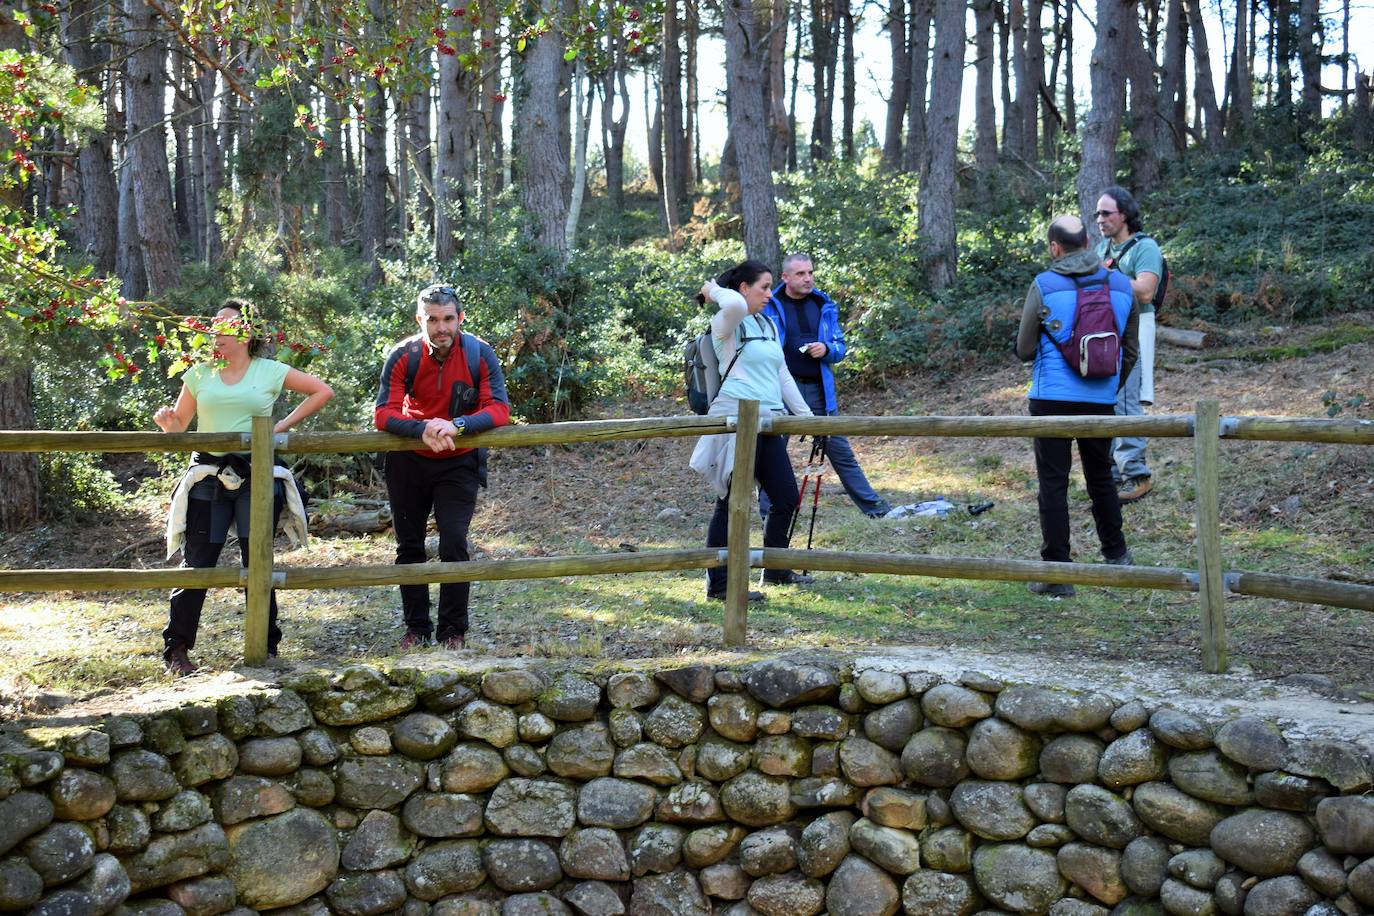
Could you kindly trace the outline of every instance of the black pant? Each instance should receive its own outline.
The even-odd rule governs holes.
[[[1041,552],[1042,559],[1054,562],[1070,562],[1070,527],[1067,498],[1072,444],[1074,440],[1063,438],[1034,438],[1034,450],[1039,487],[1038,502],[1043,541]],[[1127,546],[1122,530],[1122,517],[1117,491],[1112,479],[1111,438],[1078,438],[1077,443],[1087,491],[1091,500],[1095,525],[1103,556],[1111,560],[1126,554]],[[1029,399],[1029,415],[1034,416],[1109,416],[1114,415],[1115,405]]]
[[[450,458],[425,458],[410,452],[389,452],[386,457],[386,479],[397,543],[396,563],[401,564],[425,563],[426,559],[425,539],[429,516],[433,512],[439,531],[439,557],[444,562],[468,561],[467,535],[475,509],[478,486],[478,463],[476,451],[470,451]],[[439,591],[437,638],[441,641],[467,632],[470,583],[441,583]],[[408,631],[429,637],[432,631],[428,585],[400,585],[404,620]]]
[[[248,564],[250,517],[250,482],[246,480],[237,490],[225,490],[215,479],[206,479],[194,485],[187,500],[187,516],[182,568],[215,568],[225,543],[230,522],[235,523],[242,564]],[[207,589],[176,589],[171,592],[168,626],[163,630],[164,658],[177,646],[194,647]],[[278,607],[274,589],[270,594],[268,630],[268,652],[275,655],[282,635],[277,623]],[[285,502],[284,484],[274,480],[273,532]]]
[[[771,506],[765,522],[763,543],[765,547],[786,548],[789,542],[789,530],[799,502],[799,490],[783,437],[759,434],[755,467],[756,480],[767,495]],[[707,547],[723,547],[728,545],[728,500],[717,498],[707,534]],[[721,592],[726,588],[726,571],[723,567],[708,569],[708,591]],[[765,579],[775,580],[787,576],[789,570],[769,570],[765,572]]]

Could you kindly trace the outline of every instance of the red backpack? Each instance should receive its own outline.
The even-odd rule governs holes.
[[[1090,379],[1108,378],[1117,374],[1120,365],[1122,329],[1118,327],[1110,292],[1110,272],[1103,272],[1085,277],[1072,277],[1078,291],[1071,334],[1067,342],[1061,343],[1050,337],[1068,365],[1082,377]]]

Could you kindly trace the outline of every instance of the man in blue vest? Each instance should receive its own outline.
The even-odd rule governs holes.
[[[825,293],[815,288],[812,260],[806,253],[792,253],[782,261],[781,282],[764,310],[778,328],[788,368],[808,405],[817,416],[835,415],[838,411],[832,366],[844,358],[846,350],[836,306]],[[831,434],[826,439],[826,455],[842,486],[856,506],[869,517],[881,518],[891,510],[889,503],[874,491],[857,461],[846,437]],[[761,507],[766,514],[767,506],[761,498]]]
[[[1130,282],[1122,273],[1107,270],[1088,246],[1086,228],[1079,217],[1065,216],[1053,220],[1047,233],[1052,264],[1037,276],[1027,294],[1016,342],[1017,358],[1034,363],[1028,403],[1030,416],[1113,416],[1121,379],[1130,372],[1138,357],[1137,331],[1138,317]],[[1066,343],[1072,338],[1080,285],[1090,289],[1105,284],[1108,288],[1123,357],[1115,375],[1087,379],[1068,364],[1056,343]],[[1034,438],[1043,561],[1071,562],[1070,528],[1067,497],[1073,439]],[[1078,448],[1101,551],[1108,564],[1134,565],[1122,531],[1122,515],[1117,491],[1112,478],[1111,438],[1078,438]],[[1028,585],[1032,593],[1066,598],[1076,593],[1072,584],[1033,582]]]

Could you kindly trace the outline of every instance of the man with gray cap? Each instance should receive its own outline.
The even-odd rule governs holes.
[[[485,484],[484,450],[459,447],[457,439],[508,424],[510,411],[502,369],[490,344],[460,331],[464,315],[454,287],[437,283],[422,290],[417,297],[415,317],[420,333],[401,341],[389,353],[382,370],[373,420],[378,430],[423,441],[424,449],[387,452],[385,473],[397,545],[397,564],[426,562],[425,534],[432,511],[439,531],[439,557],[444,562],[468,561],[467,534],[475,509],[478,487]],[[402,651],[430,643],[432,634],[446,649],[464,648],[468,622],[469,582],[440,584],[437,631],[432,631],[428,585],[400,585],[406,632],[399,643]]]
[[[1050,224],[1047,237],[1052,262],[1049,269],[1039,274],[1028,290],[1016,342],[1016,355],[1023,361],[1033,360],[1033,377],[1027,400],[1031,416],[1113,416],[1120,380],[1128,375],[1137,358],[1137,313],[1129,280],[1119,272],[1106,269],[1088,246],[1085,226],[1079,217],[1061,216]],[[1038,437],[1034,439],[1043,561],[1071,562],[1070,528],[1067,498],[1073,439]],[[1111,438],[1078,438],[1077,443],[1102,554],[1109,564],[1127,566],[1134,564],[1123,534],[1120,502],[1112,479]],[[1071,365],[1063,350],[1075,340],[1075,323],[1091,309],[1105,309],[1109,303],[1114,329],[1106,334],[1118,335],[1119,353],[1111,351],[1108,366]],[[1035,594],[1060,597],[1073,596],[1073,584],[1031,582],[1028,589]]]

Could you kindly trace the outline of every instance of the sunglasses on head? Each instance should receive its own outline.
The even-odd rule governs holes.
[[[457,292],[453,287],[445,285],[428,287],[422,292],[420,297],[423,301],[430,302],[436,302],[449,299],[457,301]]]

